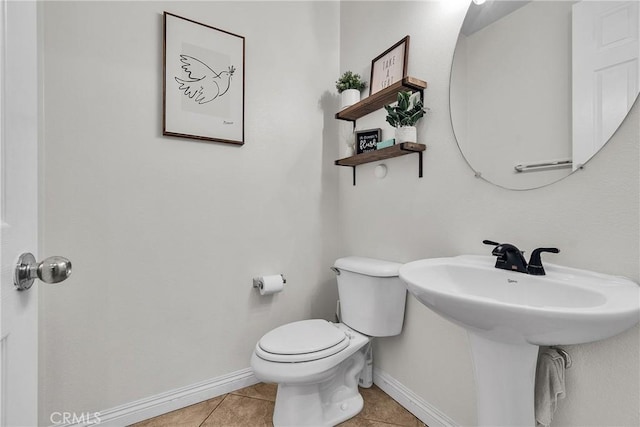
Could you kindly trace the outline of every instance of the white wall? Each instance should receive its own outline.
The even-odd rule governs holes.
[[[44,129],[41,202],[42,256],[61,254],[73,260],[73,276],[62,286],[41,287],[40,344],[40,422],[48,425],[51,411],[98,411],[249,367],[250,352],[261,335],[282,323],[312,317],[332,318],[338,293],[330,266],[337,255],[337,169],[332,162],[338,157],[337,124],[333,117],[338,105],[333,85],[339,70],[339,4],[332,2],[55,2],[41,3],[44,51]],[[246,144],[242,147],[162,136],[162,12],[166,10],[246,37]],[[284,273],[289,283],[284,293],[261,299],[251,287],[254,275]]]
[[[74,260],[74,275],[62,286],[41,288],[41,423],[46,424],[52,411],[91,411],[104,409],[248,367],[251,349],[261,334],[279,324],[303,318],[332,316],[336,294],[334,277],[327,267],[338,255],[357,254],[401,261],[466,253],[487,254],[482,238],[510,241],[528,249],[546,244],[562,248],[554,262],[627,276],[639,281],[639,114],[637,106],[614,140],[581,172],[545,189],[521,192],[505,191],[475,178],[456,147],[448,113],[449,66],[466,5],[462,0],[439,2],[301,2],[297,3],[249,2],[46,2],[42,8],[44,51],[44,129],[42,179],[42,256],[61,254]],[[162,17],[163,9],[244,35],[247,40],[246,146],[240,147],[161,137]],[[407,34],[411,35],[409,73],[430,82],[425,101],[431,112],[419,125],[420,142],[426,143],[424,178],[417,179],[417,157],[412,155],[386,161],[390,173],[384,181],[373,178],[374,164],[358,166],[358,186],[351,186],[351,169],[333,167],[345,127],[332,118],[338,106],[333,86],[340,71],[351,69],[368,77],[370,60]],[[466,333],[409,298],[404,334],[377,342],[376,364],[462,425],[475,423],[475,393]],[[559,409],[555,425],[639,425],[638,328],[601,343],[568,347],[576,365],[566,374],[569,393]],[[290,286],[272,299],[258,298],[250,286],[252,275],[285,272]],[[384,127],[384,114],[377,112],[358,122],[358,128]]]
[[[419,142],[427,144],[424,160],[424,178],[417,179],[417,159],[412,155],[385,161],[390,171],[384,181],[373,177],[374,164],[359,166],[357,187],[352,186],[350,170],[340,171],[340,224],[343,252],[404,262],[421,258],[465,254],[488,254],[489,249],[480,242],[486,238],[514,243],[530,252],[535,247],[550,245],[561,248],[561,254],[548,256],[547,260],[570,266],[623,275],[639,281],[640,231],[640,166],[639,161],[640,117],[638,105],[609,144],[581,171],[551,186],[532,191],[508,191],[476,179],[456,146],[449,116],[449,74],[455,44],[468,2],[461,0],[449,0],[438,2],[342,2],[341,7],[341,69],[350,69],[368,76],[371,59],[408,33],[411,37],[409,75],[429,81],[425,96],[430,112],[418,125]],[[376,365],[462,425],[473,425],[476,421],[474,383],[468,341],[464,331],[431,312],[413,298],[409,298],[404,331],[400,337],[377,340]],[[593,344],[566,347],[576,364],[567,373],[568,397],[561,403],[553,424],[559,426],[630,426],[639,424],[640,387],[639,330],[637,326],[619,336]],[[358,121],[358,128],[382,127],[390,133],[384,122],[384,114],[381,110]]]

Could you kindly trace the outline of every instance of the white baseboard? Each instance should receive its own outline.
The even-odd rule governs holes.
[[[410,390],[394,378],[375,367],[373,372],[374,384],[395,400],[406,409],[412,413],[419,419],[430,427],[457,427],[457,425],[453,420]]]
[[[99,425],[101,427],[121,427],[145,420],[243,388],[259,382],[250,368],[241,370],[208,380],[139,400],[110,409],[95,413],[78,422],[69,424],[55,424],[55,427],[86,427]]]
[[[153,396],[89,415],[75,423],[55,423],[54,427],[92,427],[98,425],[102,427],[120,427],[132,424],[201,402],[255,384],[259,382],[249,367],[242,370],[184,387],[172,390]],[[373,372],[373,380],[376,385],[405,408],[430,427],[458,427],[452,419],[424,400],[387,373],[375,368]]]

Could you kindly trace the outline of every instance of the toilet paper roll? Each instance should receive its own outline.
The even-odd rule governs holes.
[[[259,284],[259,290],[261,295],[269,295],[283,291],[284,285],[284,281],[282,275],[277,275],[270,275],[264,276],[260,279]]]

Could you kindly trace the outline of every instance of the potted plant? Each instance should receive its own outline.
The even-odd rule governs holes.
[[[341,110],[360,101],[360,92],[367,87],[367,83],[361,80],[361,76],[350,71],[346,71],[336,82],[336,87],[341,96]]]
[[[394,106],[390,105],[385,105],[384,107],[388,114],[386,120],[390,125],[396,128],[395,135],[396,143],[409,142],[417,142],[417,131],[415,126],[418,120],[422,118],[426,112],[422,100],[416,97],[412,97],[410,91],[399,91],[397,97],[397,102]]]

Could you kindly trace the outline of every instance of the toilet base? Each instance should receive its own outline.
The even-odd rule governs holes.
[[[357,415],[363,409],[363,399],[358,390],[358,379],[365,362],[364,354],[359,351],[337,367],[335,373],[327,380],[319,383],[305,384],[279,384],[278,388],[273,418],[274,427],[334,426]]]

